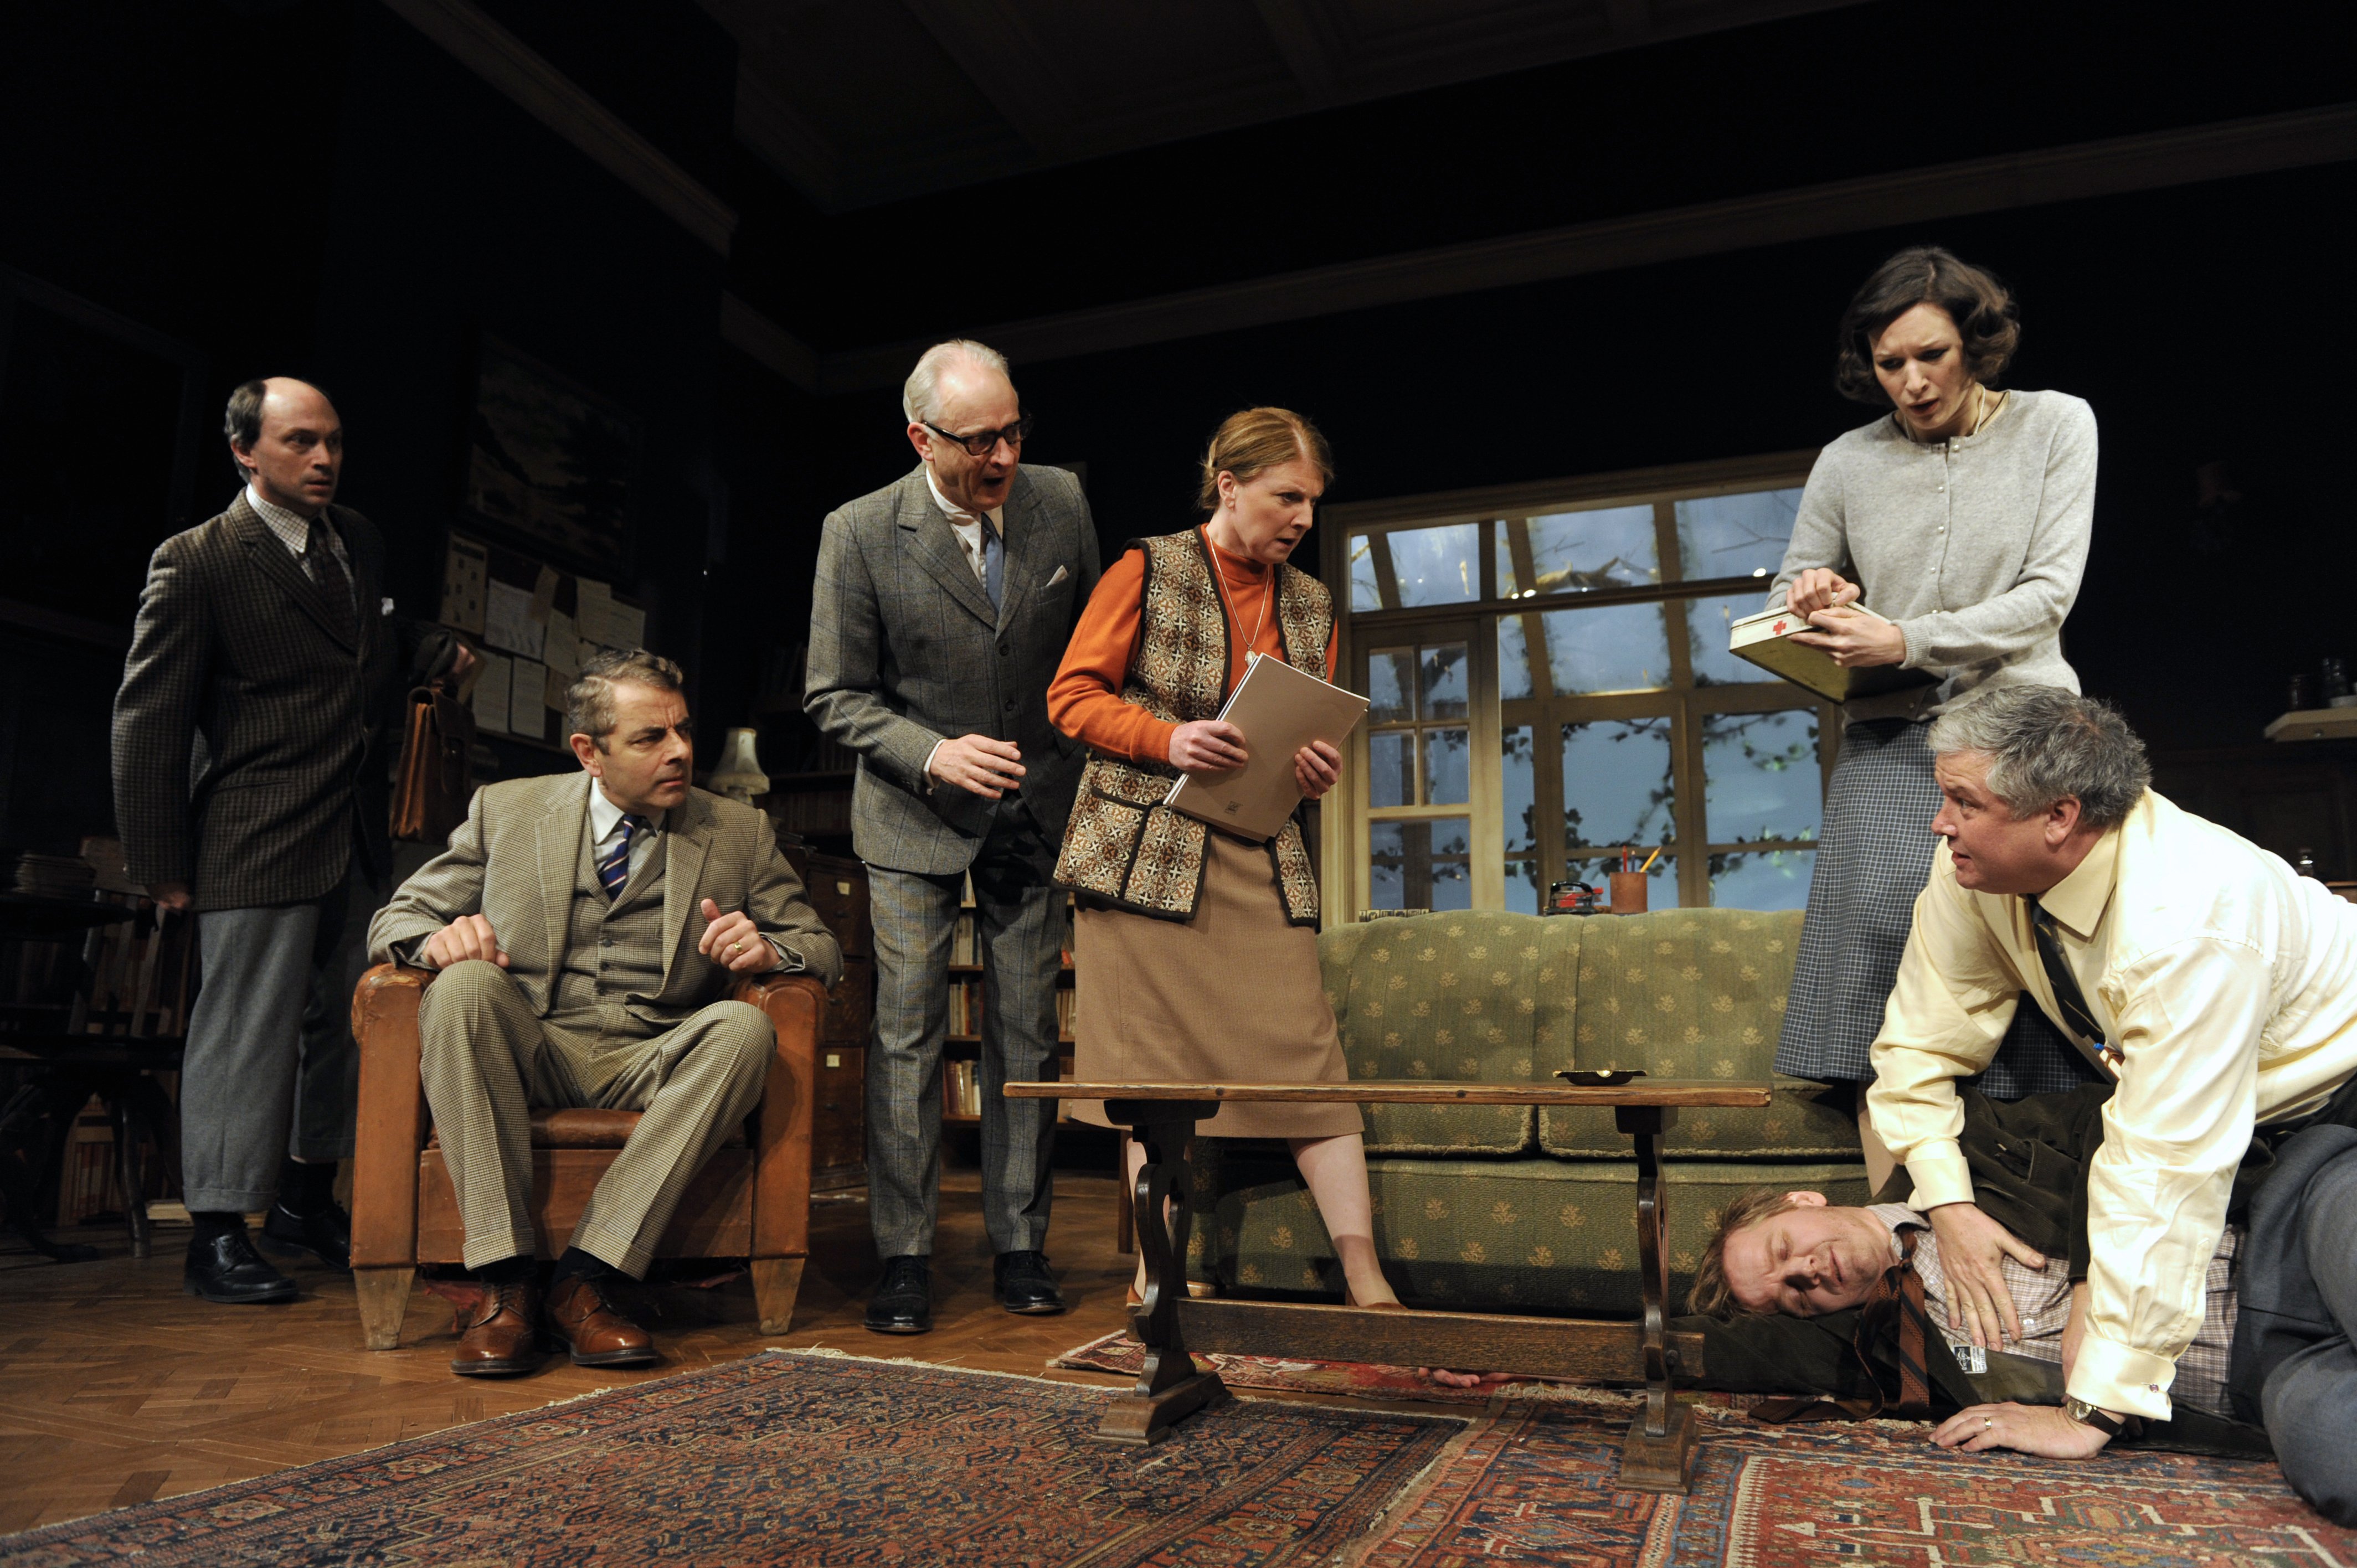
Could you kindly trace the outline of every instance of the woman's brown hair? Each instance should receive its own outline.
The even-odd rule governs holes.
[[[1897,318],[1918,304],[1933,304],[1948,313],[1958,329],[1967,369],[1976,381],[1993,387],[2018,349],[2021,331],[2016,302],[2002,282],[1991,272],[1964,262],[1941,246],[1921,246],[1906,249],[1886,260],[1859,287],[1840,320],[1835,387],[1852,400],[1878,406],[1890,402],[1874,373],[1872,342]]]
[[[1330,450],[1321,433],[1305,417],[1284,408],[1256,407],[1231,414],[1215,432],[1201,461],[1198,504],[1208,514],[1220,505],[1218,477],[1222,471],[1233,473],[1239,483],[1247,483],[1265,471],[1305,456],[1318,467],[1324,484],[1329,488],[1336,475]]]

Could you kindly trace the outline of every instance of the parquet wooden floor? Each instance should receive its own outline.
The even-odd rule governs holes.
[[[1124,1290],[1135,1261],[1114,1252],[1113,1178],[1058,1171],[1050,1257],[1074,1310],[1056,1317],[1014,1317],[990,1300],[991,1262],[973,1172],[949,1171],[934,1260],[935,1329],[926,1337],[870,1335],[859,1321],[877,1273],[864,1200],[823,1200],[813,1208],[812,1255],[791,1333],[763,1336],[743,1280],[708,1290],[669,1288],[650,1293],[661,1363],[644,1371],[578,1369],[558,1357],[530,1377],[502,1380],[455,1379],[447,1369],[453,1337],[447,1304],[414,1292],[400,1349],[375,1353],[361,1348],[350,1278],[319,1267],[295,1269],[304,1294],[286,1305],[242,1308],[209,1305],[181,1293],[182,1230],[159,1229],[153,1258],[135,1262],[120,1229],[86,1229],[70,1238],[109,1249],[98,1262],[58,1266],[27,1253],[0,1256],[0,1534],[233,1481],[781,1345],[1036,1374],[1056,1352],[1122,1326]],[[1117,1378],[1059,1374],[1111,1386]]]

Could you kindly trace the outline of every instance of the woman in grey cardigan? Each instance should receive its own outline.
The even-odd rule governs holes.
[[[1936,682],[1847,704],[1842,749],[1828,789],[1800,951],[1775,1069],[1801,1077],[1856,1085],[1870,1175],[1878,1184],[1892,1164],[1864,1117],[1863,1084],[1918,896],[1928,878],[1937,843],[1929,826],[1942,801],[1926,738],[1930,719],[1982,687],[2037,683],[2079,690],[2059,636],[2080,585],[2091,532],[2097,454],[2096,424],[2086,402],[2061,392],[1996,390],[2020,334],[2016,305],[1996,278],[1938,248],[1921,246],[1891,256],[1862,285],[1842,319],[1836,383],[1846,395],[1891,411],[1827,445],[1812,470],[1770,606],[1791,605],[1821,629],[1794,639],[1824,648],[1846,667],[1899,666],[1928,671]],[[2071,1087],[2089,1076],[2081,1057],[2033,1007],[2024,1007],[1979,1087],[2001,1100]],[[1861,599],[1882,621],[1844,608]]]

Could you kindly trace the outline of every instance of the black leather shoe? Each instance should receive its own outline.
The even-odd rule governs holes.
[[[308,1216],[297,1217],[277,1202],[273,1204],[261,1232],[260,1244],[264,1250],[284,1257],[309,1253],[324,1264],[342,1272],[350,1272],[350,1217],[341,1207],[329,1200]]]
[[[291,1301],[298,1294],[296,1283],[280,1273],[256,1252],[242,1226],[238,1230],[191,1241],[184,1273],[184,1292],[214,1304],[249,1305]]]
[[[927,1333],[931,1326],[929,1261],[924,1256],[904,1255],[886,1259],[884,1277],[866,1310],[864,1326],[871,1331],[894,1334]]]
[[[1048,1268],[1048,1260],[1042,1251],[1016,1250],[996,1255],[994,1269],[994,1292],[1008,1312],[1026,1315],[1051,1315],[1063,1313],[1069,1308]]]

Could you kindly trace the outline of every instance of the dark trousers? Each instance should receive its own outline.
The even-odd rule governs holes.
[[[1063,895],[1050,886],[1054,854],[1028,803],[1018,798],[1003,803],[971,869],[986,1003],[980,1020],[979,1061],[984,1212],[995,1251],[1043,1249],[1049,1219],[1055,1101],[1003,1099],[1003,1083],[1057,1077],[1055,993],[1066,929]],[[869,867],[878,984],[875,1047],[866,1067],[866,1111],[870,1219],[879,1256],[931,1255],[938,1209],[943,1041],[947,1031],[951,948],[965,879]]]
[[[2352,1339],[2357,1333],[2357,1158],[2343,1157],[2324,1166],[2307,1186],[2299,1218],[2307,1265],[2318,1298],[2341,1332],[2306,1345],[2276,1365],[2263,1385],[2264,1423],[2286,1476],[2301,1497],[2335,1522],[2357,1525],[2357,1346]]]

